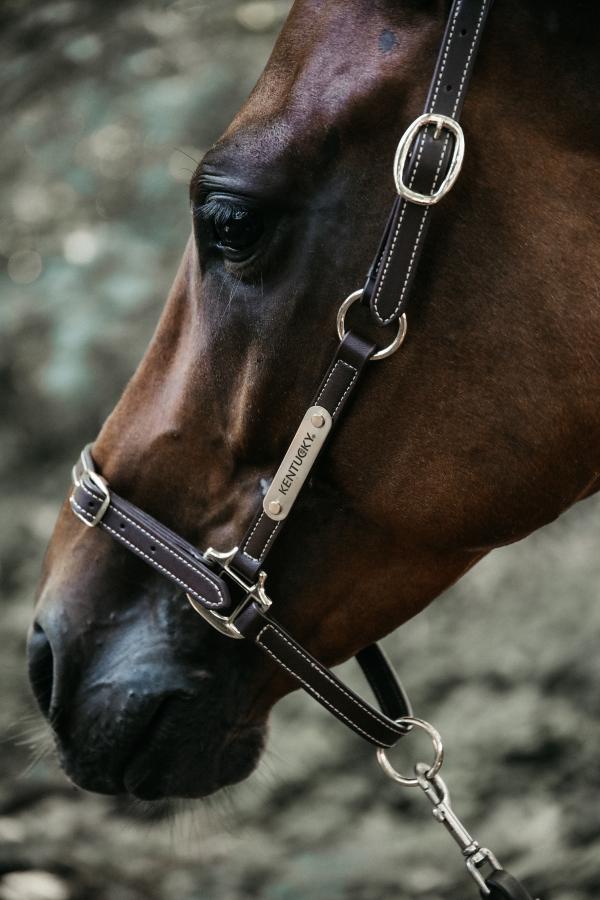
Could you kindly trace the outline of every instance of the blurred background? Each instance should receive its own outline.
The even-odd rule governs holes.
[[[102,0],[4,0],[0,9],[0,103],[2,130],[0,169],[0,478],[1,727],[0,760],[0,900],[237,900],[256,896],[268,900],[464,900],[477,894],[461,869],[460,854],[432,816],[426,798],[386,781],[371,752],[303,694],[286,698],[275,712],[266,760],[247,784],[175,815],[79,792],[69,785],[45,747],[24,675],[24,640],[41,559],[74,461],[114,403],[149,339],[188,235],[187,182],[201,154],[217,137],[253,86],[289,7],[287,0],[239,3],[232,0]],[[600,897],[600,627],[598,529],[600,502],[593,498],[526,541],[493,554],[421,616],[386,641],[420,714],[441,728],[448,749],[445,769],[456,809],[475,833],[542,898],[581,900]],[[351,666],[343,675],[359,685]]]

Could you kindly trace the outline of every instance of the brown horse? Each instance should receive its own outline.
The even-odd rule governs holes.
[[[556,0],[505,0],[493,9],[463,118],[467,140],[466,165],[454,191],[437,212],[409,308],[409,337],[400,353],[368,370],[363,388],[318,469],[293,521],[273,551],[268,580],[279,620],[320,659],[332,665],[394,629],[429,603],[491,549],[526,535],[599,487],[600,271],[597,248],[599,203],[597,98],[600,85],[597,6]],[[113,488],[201,547],[229,548],[239,541],[335,347],[335,316],[340,300],[362,283],[392,200],[391,162],[399,135],[421,110],[449,5],[441,0],[328,0],[297,0],[258,85],[225,134],[203,159],[191,183],[193,231],[157,330],[143,360],[95,443],[94,457]],[[145,797],[204,795],[248,775],[259,757],[269,710],[293,685],[250,643],[225,640],[197,618],[181,594],[100,532],[83,528],[65,504],[48,550],[29,648],[32,682],[41,708],[52,724],[65,772],[83,788]]]

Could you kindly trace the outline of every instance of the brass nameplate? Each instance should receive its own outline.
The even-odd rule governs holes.
[[[292,507],[315,462],[331,428],[332,420],[328,410],[319,406],[312,406],[306,412],[263,501],[263,509],[267,516],[273,520],[278,521],[285,519]]]

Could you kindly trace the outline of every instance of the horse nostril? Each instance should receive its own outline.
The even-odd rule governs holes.
[[[38,622],[34,622],[27,644],[27,658],[30,682],[34,695],[43,714],[48,717],[51,703],[53,682],[53,655],[50,643],[43,629]]]

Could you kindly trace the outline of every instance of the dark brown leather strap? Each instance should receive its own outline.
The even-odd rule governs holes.
[[[255,603],[251,603],[241,614],[236,621],[237,626],[245,637],[252,638],[263,651],[302,686],[310,695],[353,731],[375,746],[392,747],[407,733],[407,728],[394,720],[411,714],[410,703],[382,651],[374,645],[366,649],[359,657],[359,662],[378,700],[382,703],[388,715],[380,712],[357,695],[300,645],[274,620]]]
[[[365,676],[381,710],[389,718],[395,721],[401,717],[413,715],[411,702],[402,684],[396,675],[385,653],[378,644],[372,644],[359,651],[355,657]]]
[[[331,414],[333,430],[352,394],[366,365],[376,348],[375,344],[349,331],[339,345],[336,354],[317,391],[311,405],[318,405],[323,407]],[[272,547],[286,520],[278,521],[273,520],[261,509],[253,521],[240,544],[239,550],[230,565],[244,578],[253,581]]]
[[[381,326],[397,321],[405,310],[411,286],[414,279],[431,216],[432,206],[423,206],[397,197],[395,201],[379,248],[365,285],[362,302],[369,303],[374,320]],[[442,114],[458,121],[461,112],[485,22],[492,0],[455,0],[447,25],[424,112]],[[434,139],[435,128],[431,125],[422,129],[414,145],[402,180],[411,188],[421,194],[432,194],[442,181],[453,149],[453,139],[446,129]]]
[[[209,609],[227,613],[232,605],[227,584],[207,567],[200,553],[190,544],[156,520],[110,490],[110,502],[96,525],[175,583]],[[79,484],[74,487],[70,500],[73,511],[82,519],[92,524],[102,505],[104,498],[101,492],[84,473],[80,473]]]

